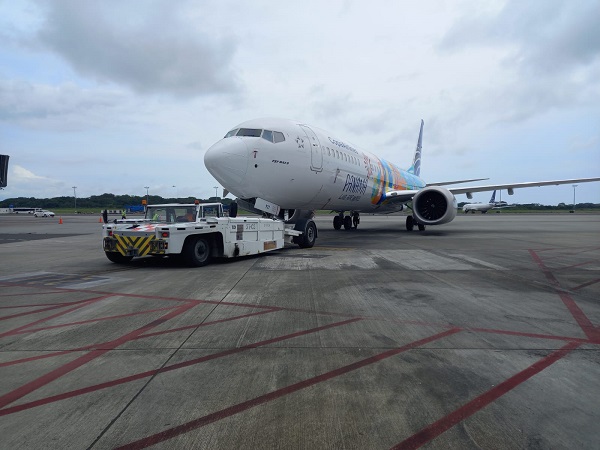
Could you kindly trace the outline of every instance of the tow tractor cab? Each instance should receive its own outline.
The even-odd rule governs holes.
[[[275,218],[247,217],[239,216],[234,218],[225,216],[222,204],[218,203],[173,204],[147,205],[145,218],[122,219],[103,226],[103,248],[108,259],[116,263],[127,263],[135,257],[152,256],[177,256],[183,258],[190,266],[203,266],[209,263],[212,258],[228,258],[261,253],[282,248],[286,243],[293,243],[305,248],[312,247],[316,239],[316,227],[311,220],[299,226],[287,225],[282,221]]]
[[[222,217],[224,216],[222,203],[211,203],[209,204],[175,204],[151,205],[146,208],[145,221],[171,224],[175,223],[194,222],[200,220],[206,220],[207,217]]]

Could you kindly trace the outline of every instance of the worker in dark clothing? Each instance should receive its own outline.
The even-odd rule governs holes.
[[[106,225],[108,222],[108,213],[106,209],[102,212],[103,221]]]

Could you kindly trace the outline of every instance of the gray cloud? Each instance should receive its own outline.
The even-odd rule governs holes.
[[[157,93],[183,97],[236,92],[239,88],[238,81],[230,63],[237,47],[233,40],[214,38],[191,27],[164,4],[153,1],[150,8],[139,8],[138,2],[126,3],[114,1],[94,2],[82,2],[75,0],[65,0],[39,4],[46,9],[46,18],[38,33],[39,41],[62,57],[80,74],[104,82],[110,82],[124,85],[139,93]]]
[[[551,110],[592,105],[600,99],[600,29],[597,25],[597,19],[600,15],[600,3],[593,0],[584,0],[573,2],[558,0],[534,0],[528,1],[508,0],[499,11],[470,12],[455,22],[436,47],[440,53],[467,51],[479,47],[492,48],[497,52],[501,69],[506,71],[508,76],[499,71],[498,80],[491,80],[490,87],[482,90],[470,92],[463,98],[462,106],[456,112],[463,117],[466,111],[487,111],[494,117],[492,123],[520,121],[543,114]]]
[[[505,64],[516,65],[519,69],[543,74],[568,71],[594,63],[600,56],[600,28],[597,21],[600,16],[600,3],[593,0],[568,1],[560,0],[543,0],[531,1],[509,0],[497,14],[470,14],[457,21],[444,37],[438,46],[439,50],[458,50],[475,45],[505,45],[512,49]]]
[[[84,128],[91,126],[96,127],[104,123],[110,115],[115,113],[121,109],[127,100],[121,93],[111,90],[88,90],[71,83],[66,83],[55,86],[43,84],[36,84],[25,81],[0,79],[0,121],[15,122],[27,127],[38,128],[49,128],[61,130],[72,130]]]

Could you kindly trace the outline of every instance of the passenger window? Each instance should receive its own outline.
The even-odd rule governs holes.
[[[262,132],[262,130],[260,129],[256,129],[240,128],[236,135],[237,136],[256,137],[260,137]]]
[[[273,142],[273,132],[269,130],[263,130],[262,137],[264,139],[270,142]]]
[[[236,135],[236,134],[238,130],[239,129],[235,129],[230,131],[225,135],[224,139],[225,138],[228,138]]]
[[[285,140],[284,134],[282,132],[274,131],[273,134],[275,143],[284,142]]]

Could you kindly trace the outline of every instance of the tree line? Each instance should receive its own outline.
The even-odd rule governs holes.
[[[123,195],[119,195],[104,193],[105,194],[86,197],[77,198],[77,208],[113,209],[120,209],[130,205],[141,205],[146,196]],[[33,197],[26,197],[10,198],[0,201],[0,208],[9,208],[11,204],[15,207],[38,207],[44,209],[52,209],[73,208],[75,204],[74,196],[61,196],[63,197],[45,198],[40,199]],[[517,209],[534,210],[570,210],[574,206],[571,204],[560,203],[557,205],[544,205],[537,203],[521,204],[515,205]],[[156,195],[148,195],[148,204],[173,203],[194,203],[196,197],[164,197]],[[211,197],[207,199],[197,199],[201,202],[210,202],[221,201],[224,205],[228,205],[234,200],[226,198]],[[600,209],[600,204],[590,203],[576,203],[575,209]],[[466,202],[462,202],[457,204],[460,209]]]
[[[101,195],[95,195],[88,197],[76,198],[77,208],[120,209],[128,205],[141,205],[146,196],[120,195],[105,193]],[[52,209],[73,208],[75,205],[75,200],[73,196],[61,196],[63,197],[45,198],[40,199],[33,197],[24,197],[10,198],[0,201],[0,208],[19,207],[38,207],[44,209]],[[148,195],[148,204],[173,203],[194,203],[196,197],[170,197],[166,198],[156,195]],[[227,206],[231,201],[231,199],[223,199],[212,197],[208,199],[197,199],[201,202],[220,201]]]

